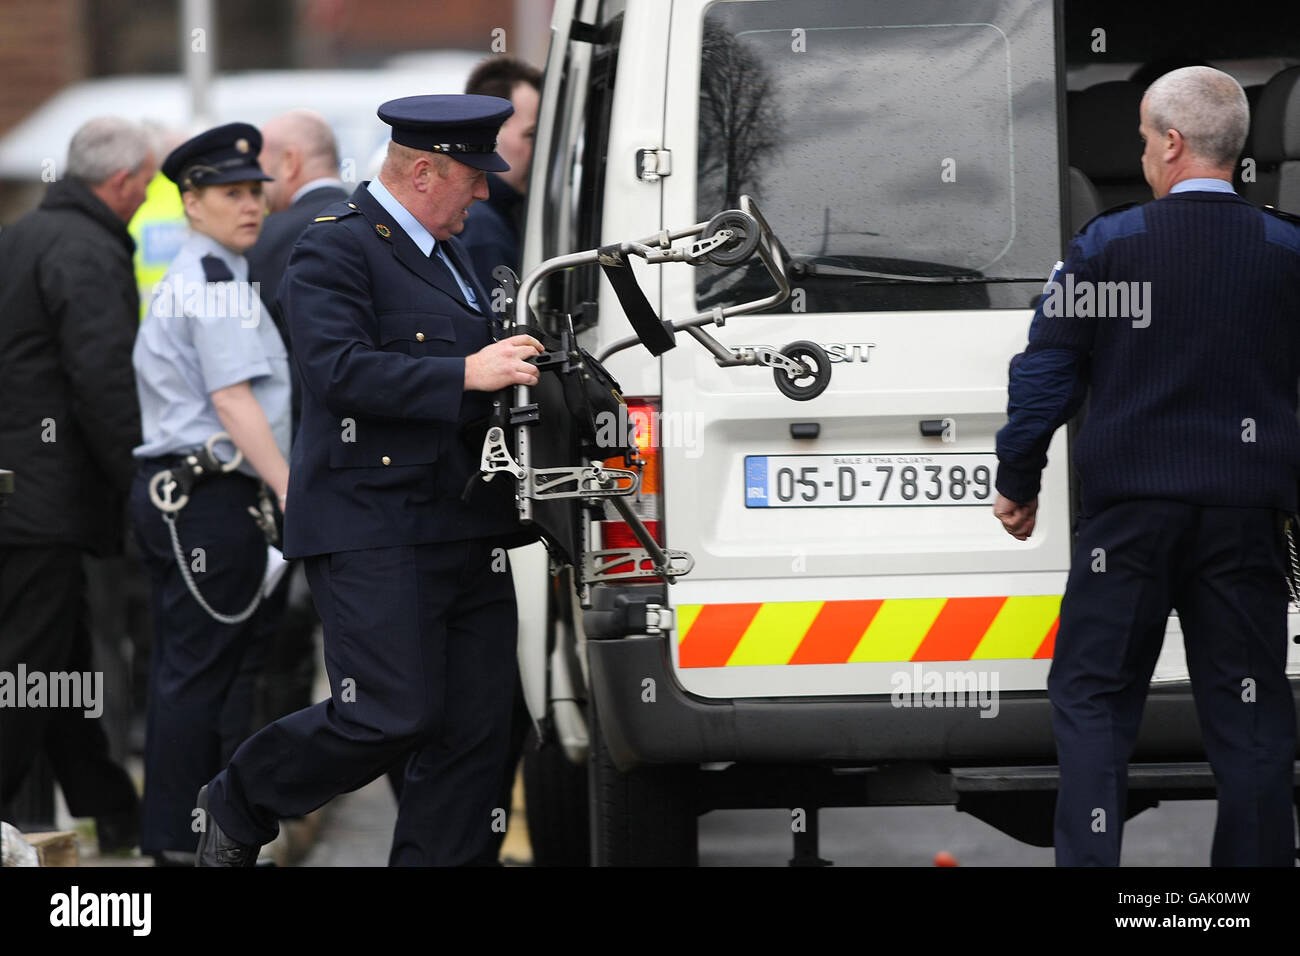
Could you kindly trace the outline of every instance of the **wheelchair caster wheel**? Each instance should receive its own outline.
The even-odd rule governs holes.
[[[753,217],[739,210],[724,210],[713,217],[706,226],[702,238],[707,239],[712,237],[722,230],[730,230],[734,235],[728,242],[710,251],[706,255],[709,261],[718,266],[729,267],[737,265],[749,259],[758,247],[759,237],[759,227]]]
[[[782,394],[796,401],[807,401],[819,396],[828,387],[831,376],[831,366],[829,357],[823,348],[815,342],[801,340],[789,344],[781,350],[785,356],[803,365],[809,371],[805,376],[791,377],[787,371],[778,367],[773,369],[776,386]]]

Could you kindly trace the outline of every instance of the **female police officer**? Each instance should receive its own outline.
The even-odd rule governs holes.
[[[274,515],[271,494],[283,509],[288,480],[290,386],[285,347],[248,276],[244,253],[257,239],[263,218],[262,181],[269,180],[257,163],[262,137],[251,124],[233,123],[208,130],[181,145],[165,159],[161,171],[179,187],[192,232],[156,289],[133,353],[145,442],[134,451],[140,463],[131,498],[133,521],[152,583],[155,632],[150,666],[141,847],[160,863],[192,863],[198,835],[193,816],[194,794],[227,760],[249,730],[250,673],[256,665],[276,608],[260,600]]]

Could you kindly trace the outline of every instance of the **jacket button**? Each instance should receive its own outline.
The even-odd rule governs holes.
[[[422,342],[425,341],[425,336],[423,332],[417,332],[415,337],[418,342]]]
[[[387,466],[391,464],[391,457],[384,455],[381,460],[383,465]]]

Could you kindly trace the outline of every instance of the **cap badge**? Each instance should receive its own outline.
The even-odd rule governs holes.
[[[389,238],[391,234],[390,228],[383,224],[377,224],[375,228],[378,234],[385,239]]]
[[[247,139],[241,137],[235,141],[234,146],[237,151],[241,153],[249,153],[250,145]]]

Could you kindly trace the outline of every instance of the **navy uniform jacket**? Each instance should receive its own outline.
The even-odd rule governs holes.
[[[490,395],[464,391],[464,358],[492,342],[491,317],[467,308],[453,277],[440,261],[427,259],[361,183],[349,201],[327,207],[297,242],[278,295],[290,327],[294,360],[303,384],[302,420],[291,458],[284,550],[287,557],[458,540],[504,534],[518,530],[513,481],[478,482],[468,504],[460,498],[468,480],[477,473]],[[473,272],[457,239],[444,241],[465,281],[474,283]],[[491,300],[475,283],[479,303]]]
[[[249,280],[260,282],[263,301],[271,308],[273,318],[286,344],[291,346],[282,314],[276,303],[276,294],[289,260],[294,243],[315,217],[321,215],[325,207],[347,199],[347,191],[341,187],[322,185],[303,195],[287,209],[271,214],[265,219],[257,243],[245,253],[249,266]]]
[[[271,214],[265,219],[257,243],[245,253],[249,268],[249,280],[259,283],[263,299],[286,347],[292,352],[289,330],[276,296],[294,244],[305,229],[325,207],[347,199],[347,190],[331,185],[322,185],[304,194],[287,209]],[[301,387],[295,367],[291,365],[292,383],[292,410],[293,430],[295,434],[301,415]]]
[[[1071,243],[1062,267],[1045,289],[1030,326],[1028,348],[1011,362],[1007,424],[997,433],[998,492],[1015,502],[1035,499],[1052,432],[1075,415],[1087,393],[1089,409],[1071,450],[1080,481],[1082,514],[1091,515],[1119,501],[1159,498],[1199,505],[1295,509],[1300,468],[1300,429],[1296,422],[1297,382],[1300,377],[1300,328],[1295,307],[1300,298],[1300,223],[1288,215],[1258,209],[1234,193],[1188,188],[1147,203],[1108,211],[1086,225]]]

